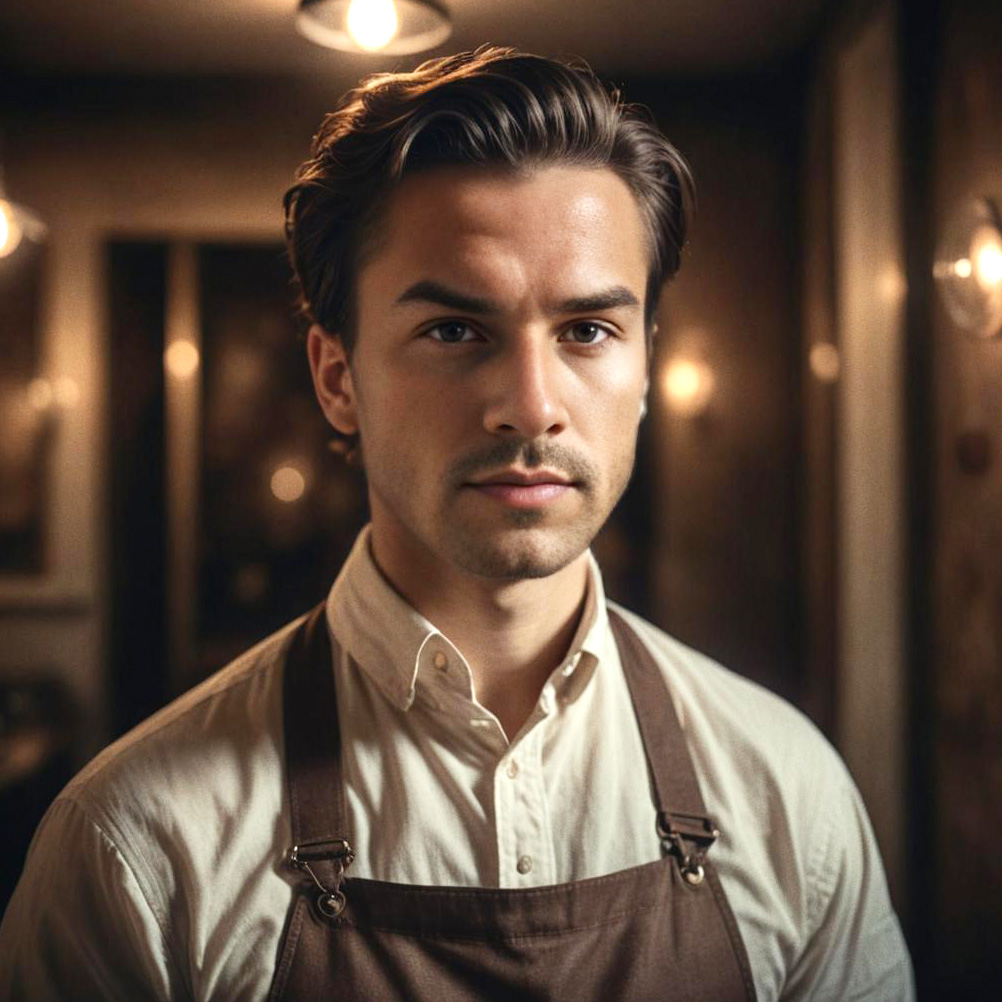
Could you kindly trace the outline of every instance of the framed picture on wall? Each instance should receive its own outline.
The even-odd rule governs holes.
[[[46,547],[46,516],[49,506],[49,476],[53,438],[60,414],[54,386],[41,375],[42,354],[39,301],[45,249],[43,245],[23,238],[10,253],[0,254],[0,390],[0,580],[40,577],[48,570]]]

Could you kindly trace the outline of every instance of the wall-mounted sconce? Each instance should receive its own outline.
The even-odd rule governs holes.
[[[694,358],[676,357],[669,360],[663,369],[660,382],[662,392],[669,410],[682,417],[694,417],[705,412],[714,394],[715,380],[713,370],[704,362]]]
[[[14,253],[25,238],[41,244],[47,235],[47,227],[31,210],[4,197],[0,186],[0,258],[6,257]]]
[[[410,54],[431,49],[445,41],[451,33],[451,23],[448,11],[434,0],[300,0],[296,23],[297,29],[308,39],[323,46],[349,52],[363,52],[396,55]]]
[[[965,205],[947,227],[932,270],[945,307],[951,318],[959,327],[981,338],[990,338],[1002,331],[1002,227],[997,206],[988,198],[975,198]]]
[[[6,194],[2,162],[0,162],[0,259],[10,256],[18,249],[24,239],[37,243],[44,243],[49,229],[34,212],[24,206],[9,199]]]

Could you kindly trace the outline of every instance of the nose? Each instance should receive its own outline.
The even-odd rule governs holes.
[[[484,416],[484,427],[493,434],[509,434],[531,439],[544,435],[555,435],[567,428],[568,416],[564,399],[563,367],[552,345],[548,341],[526,338],[510,345],[497,357],[489,368],[489,389]]]

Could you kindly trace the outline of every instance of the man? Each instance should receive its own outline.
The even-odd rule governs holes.
[[[62,793],[42,824],[0,934],[0,995],[31,998],[662,999],[910,999],[911,971],[864,809],[838,756],[795,710],[607,602],[588,547],[627,485],[645,400],[658,292],[679,265],[691,185],[683,160],[644,118],[617,102],[587,71],[496,48],[425,64],[414,73],[369,78],[327,118],[286,199],[288,242],[310,327],[307,348],[318,400],[346,453],[366,469],[372,517],[323,606],[269,639],[105,752]]]

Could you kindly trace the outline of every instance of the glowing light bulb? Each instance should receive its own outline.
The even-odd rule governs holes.
[[[165,363],[169,373],[178,378],[188,378],[198,369],[200,362],[200,355],[197,347],[191,342],[187,340],[176,340],[169,345],[165,352]]]
[[[961,278],[967,278],[971,276],[972,272],[972,265],[970,259],[966,258],[961,258],[954,262],[953,270],[956,275]]]
[[[397,11],[393,0],[351,0],[346,19],[348,33],[360,48],[366,51],[376,51],[385,47],[397,33],[399,25]]]
[[[294,502],[300,499],[305,492],[307,484],[304,476],[296,467],[289,465],[283,465],[276,469],[271,478],[270,484],[273,495],[279,500],[288,503]]]
[[[12,207],[9,202],[0,200],[0,257],[8,256],[16,250],[21,241],[23,230]]]
[[[714,378],[712,370],[702,362],[684,359],[675,359],[666,366],[662,379],[662,388],[669,407],[681,416],[693,416],[705,410],[713,394]]]

